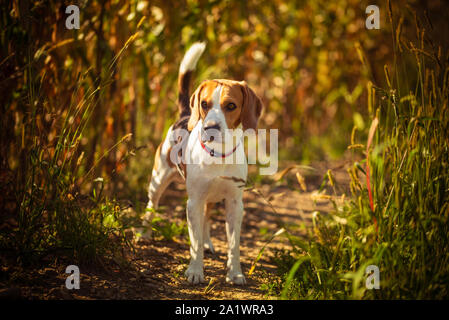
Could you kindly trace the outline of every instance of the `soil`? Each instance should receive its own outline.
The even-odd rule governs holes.
[[[278,181],[268,180],[257,183],[257,188],[246,191],[244,197],[245,213],[241,235],[241,261],[247,284],[243,286],[232,285],[225,282],[227,248],[223,208],[217,206],[212,217],[211,239],[215,248],[215,253],[206,252],[204,262],[206,283],[198,285],[190,285],[183,276],[189,261],[189,244],[185,237],[176,237],[172,240],[160,239],[134,241],[134,250],[126,249],[125,255],[130,264],[125,268],[114,262],[102,267],[80,267],[80,290],[69,290],[65,287],[67,262],[54,259],[38,268],[26,269],[10,263],[1,265],[0,276],[0,298],[51,299],[237,299],[243,300],[276,298],[267,294],[260,286],[277,277],[276,268],[271,258],[276,250],[290,248],[285,237],[279,236],[269,242],[270,237],[283,227],[301,236],[306,236],[305,229],[311,225],[313,212],[327,213],[333,208],[329,199],[315,196],[327,170],[331,168],[338,186],[347,186],[349,179],[346,169],[351,164],[350,160],[331,164],[323,162],[311,164],[314,170],[299,169],[305,181],[306,191],[301,188],[293,169]],[[183,184],[176,184],[169,188],[161,202],[162,210],[170,221],[177,222],[185,221],[185,193]],[[248,273],[264,245],[266,247],[252,274]],[[343,188],[337,190],[339,194],[349,192]],[[332,194],[331,188],[326,194]]]

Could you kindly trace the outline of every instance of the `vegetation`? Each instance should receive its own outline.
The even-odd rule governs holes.
[[[245,79],[264,100],[265,108],[260,127],[279,129],[280,159],[308,164],[317,160],[333,160],[348,154],[357,161],[348,173],[351,177],[351,195],[346,195],[346,202],[336,201],[333,214],[316,213],[308,239],[298,238],[289,229],[283,234],[293,246],[293,252],[281,251],[274,257],[281,278],[265,285],[266,289],[284,298],[338,299],[353,298],[443,298],[447,296],[448,270],[448,218],[449,214],[448,125],[448,44],[440,30],[448,29],[442,1],[400,1],[380,3],[381,30],[366,30],[365,25],[367,1],[350,0],[326,1],[189,1],[91,0],[79,2],[81,28],[70,30],[65,27],[67,3],[52,0],[30,1],[0,1],[0,82],[1,110],[0,127],[0,249],[17,258],[20,263],[31,264],[51,255],[66,256],[81,262],[92,262],[116,256],[130,243],[125,231],[139,223],[126,212],[130,201],[138,214],[142,211],[154,153],[168,126],[177,118],[176,83],[178,66],[186,49],[195,41],[207,41],[207,50],[199,62],[194,85],[207,78]],[[186,235],[186,226],[156,216],[154,222],[155,237],[169,239]],[[381,290],[365,290],[365,267],[372,263],[380,268]],[[329,170],[322,187],[338,188]]]
[[[276,289],[283,298],[332,299],[427,299],[431,298],[444,299],[448,294],[449,275],[447,246],[449,239],[449,180],[448,125],[449,69],[446,52],[428,40],[424,27],[417,21],[417,44],[402,40],[400,30],[403,17],[397,22],[393,13],[389,11],[390,22],[397,29],[392,38],[395,51],[394,73],[390,75],[389,68],[385,65],[386,88],[380,88],[369,84],[367,105],[373,120],[366,145],[356,144],[353,137],[353,147],[362,147],[365,152],[366,159],[360,163],[356,163],[348,173],[351,177],[352,200],[342,205],[334,201],[335,212],[327,216],[315,214],[309,242],[285,233],[294,248],[292,252],[279,251],[274,259],[284,280]],[[365,270],[368,265],[377,265],[380,270],[380,290],[368,290],[365,284]],[[324,182],[334,187],[332,175],[329,171]]]

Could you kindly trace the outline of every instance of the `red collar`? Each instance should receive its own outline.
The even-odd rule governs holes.
[[[199,140],[202,147],[210,156],[217,157],[225,158],[233,154],[239,145],[238,143],[235,147],[234,147],[232,151],[229,152],[224,154],[214,151],[215,150],[208,147],[203,143],[201,139],[201,135],[199,135]]]

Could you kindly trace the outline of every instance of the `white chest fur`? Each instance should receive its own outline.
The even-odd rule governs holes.
[[[199,197],[209,202],[217,202],[230,197],[237,197],[241,196],[242,190],[242,186],[247,177],[247,164],[245,158],[239,164],[233,154],[239,154],[243,152],[243,145],[240,141],[234,153],[228,156],[234,159],[216,157],[212,157],[209,153],[204,150],[199,141],[200,128],[202,124],[200,120],[197,125],[192,131],[190,135],[186,151],[190,158],[187,164],[187,178],[186,183],[189,196],[194,193]]]

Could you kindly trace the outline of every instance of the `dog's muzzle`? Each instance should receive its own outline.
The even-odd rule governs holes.
[[[209,123],[202,127],[201,132],[201,140],[204,142],[210,142],[214,141],[219,142],[222,140],[221,128],[219,124],[217,123]]]

